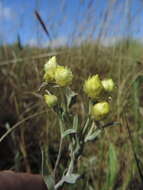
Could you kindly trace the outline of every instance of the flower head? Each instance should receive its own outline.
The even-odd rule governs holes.
[[[110,78],[108,79],[106,79],[102,80],[102,84],[105,90],[105,91],[110,92],[112,92],[114,88],[115,85],[112,79]]]
[[[98,98],[101,93],[103,89],[103,87],[100,79],[98,74],[95,75],[87,79],[84,84],[84,91],[89,97],[94,99]]]
[[[102,102],[100,102],[94,105],[93,106],[91,112],[92,117],[97,120],[101,120],[102,119],[106,116],[107,116],[110,110],[110,106],[108,102],[104,101]]]
[[[58,66],[57,65],[56,57],[54,56],[48,60],[45,64],[44,67],[44,71],[46,72],[50,69],[54,69]]]
[[[72,81],[73,77],[73,75],[70,69],[66,67],[62,66],[58,66],[55,72],[55,80],[58,85],[63,87],[66,86],[70,85]]]
[[[46,104],[50,107],[52,107],[56,105],[58,100],[56,96],[51,94],[48,94],[44,95],[44,97]]]
[[[55,75],[55,71],[57,67],[56,57],[54,55],[53,57],[49,59],[49,60],[44,66],[44,72],[45,70],[44,79],[45,81],[50,82],[54,80]]]

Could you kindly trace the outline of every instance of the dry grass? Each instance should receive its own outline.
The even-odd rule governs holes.
[[[79,162],[79,170],[83,172],[87,171],[86,178],[86,184],[83,182],[78,183],[77,188],[81,188],[86,185],[86,189],[90,188],[104,189],[107,182],[108,154],[109,146],[111,143],[115,144],[119,168],[118,175],[116,178],[115,186],[126,190],[129,184],[140,183],[140,178],[135,176],[138,172],[126,126],[126,123],[122,117],[126,112],[127,114],[135,144],[137,151],[141,145],[140,146],[142,134],[141,133],[142,123],[139,129],[135,122],[133,106],[135,102],[133,98],[134,94],[133,83],[143,74],[139,67],[143,67],[141,62],[138,66],[136,62],[136,58],[129,57],[129,61],[126,57],[126,53],[122,53],[118,51],[118,46],[113,55],[113,48],[100,48],[96,45],[84,44],[80,47],[70,48],[64,52],[64,50],[56,50],[58,62],[64,65],[70,65],[73,71],[75,78],[72,87],[76,92],[80,94],[80,99],[85,99],[82,90],[82,85],[83,81],[89,74],[100,73],[104,79],[105,76],[113,77],[117,85],[114,96],[112,101],[113,109],[111,120],[117,120],[121,122],[121,127],[114,127],[105,130],[105,133],[101,139],[96,143],[86,147],[83,159]],[[59,128],[55,119],[55,114],[46,108],[41,95],[38,90],[42,80],[42,69],[46,59],[40,56],[45,55],[45,51],[43,48],[43,54],[41,51],[39,58],[26,58],[28,57],[24,51],[19,53],[23,55],[11,62],[9,59],[9,64],[2,64],[0,72],[1,94],[2,94],[0,103],[1,107],[1,118],[0,120],[2,131],[6,131],[6,127],[12,127],[20,123],[15,131],[9,134],[7,138],[3,140],[3,144],[10,141],[13,143],[7,147],[12,148],[12,155],[1,165],[1,169],[11,168],[21,171],[40,172],[41,154],[40,146],[47,144],[49,161],[48,168],[52,168],[58,151]],[[76,105],[74,111],[82,115],[81,105]],[[63,163],[66,156],[66,143],[65,145],[64,152]],[[85,53],[90,47],[90,54]],[[140,105],[136,105],[136,109],[139,109]],[[135,90],[140,91],[140,86]],[[33,49],[31,49],[31,56],[33,53]],[[9,55],[11,50],[7,50]],[[3,156],[1,160],[6,159]],[[91,164],[91,169],[89,168],[89,164]],[[51,54],[50,52],[46,55]]]
[[[101,139],[97,142],[86,147],[83,158],[78,162],[79,171],[85,173],[84,180],[79,181],[77,185],[70,187],[66,189],[87,189],[91,190],[95,189],[106,190],[110,189],[131,190],[143,188],[143,182],[139,173],[133,151],[133,145],[141,163],[143,162],[142,157],[142,129],[143,125],[142,118],[142,111],[143,107],[142,96],[143,67],[142,56],[143,45],[129,37],[110,47],[105,47],[101,45],[102,37],[105,37],[112,20],[116,5],[120,11],[123,7],[117,6],[119,1],[110,1],[99,23],[94,13],[94,9],[92,5],[92,1],[90,1],[85,11],[82,23],[77,26],[78,18],[75,22],[75,30],[70,39],[78,40],[82,35],[82,31],[89,32],[86,39],[94,39],[94,34],[98,27],[100,28],[96,44],[92,40],[82,43],[78,46],[74,45],[68,48],[66,47],[54,49],[47,48],[33,48],[27,47],[20,49],[18,44],[11,46],[5,45],[0,47],[0,105],[0,135],[2,136],[8,129],[16,126],[16,130],[9,134],[0,144],[1,155],[0,162],[0,169],[7,169],[11,168],[18,171],[25,171],[39,173],[41,168],[41,149],[45,144],[47,147],[47,158],[48,162],[47,167],[49,171],[53,168],[55,160],[57,155],[59,143],[59,127],[55,118],[55,114],[45,106],[41,95],[38,91],[39,86],[41,85],[43,72],[43,65],[50,56],[57,55],[57,59],[59,63],[70,66],[74,74],[74,80],[72,87],[79,95],[79,101],[73,109],[73,111],[78,113],[82,118],[84,111],[81,104],[81,100],[85,101],[86,98],[83,93],[82,88],[83,81],[90,75],[98,73],[103,77],[112,77],[117,85],[114,96],[111,103],[113,107],[110,119],[121,122],[121,127],[113,127],[106,129]],[[109,148],[111,143],[114,144],[115,152],[117,156],[118,172],[112,187],[107,189],[109,170]],[[134,144],[131,144],[131,140],[127,128],[127,124],[124,117],[126,115],[128,121]],[[67,154],[66,155],[67,148],[65,143],[63,151],[62,163],[65,162]],[[129,15],[129,8],[126,0],[125,7],[127,11],[127,18]],[[61,164],[60,169],[64,170],[64,165]],[[89,31],[89,26],[92,26]]]

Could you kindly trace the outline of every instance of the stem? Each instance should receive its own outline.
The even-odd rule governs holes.
[[[75,162],[74,158],[72,159],[71,159],[68,169],[67,174],[66,172],[66,176],[72,173],[74,168],[73,165],[74,167],[74,160]],[[65,181],[64,182],[63,177],[55,186],[55,190],[56,190],[63,185]]]
[[[55,190],[56,190],[64,184],[64,182],[62,178],[55,186]]]
[[[74,163],[74,159],[75,158],[71,159],[68,170],[66,175],[68,175],[72,173],[74,168],[73,167]]]
[[[54,169],[53,173],[54,179],[55,177],[57,168],[60,161],[62,149],[63,139],[63,137],[61,137],[60,142],[58,154],[57,158]]]
[[[83,147],[84,149],[84,144],[81,144],[83,145],[79,145],[81,146],[80,149],[77,154],[74,152],[74,150],[75,149],[71,150],[71,157],[70,155],[71,159],[67,170],[66,176],[70,175],[71,174],[72,174],[76,167],[76,163],[80,155],[82,155]],[[64,182],[63,176],[60,181],[55,184],[55,190],[59,189],[60,187],[64,185],[65,181]]]

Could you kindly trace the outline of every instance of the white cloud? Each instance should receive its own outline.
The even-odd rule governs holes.
[[[60,37],[53,39],[51,43],[49,40],[45,41],[43,40],[39,41],[35,38],[32,38],[30,41],[29,39],[28,45],[32,47],[40,47],[44,48],[48,47],[55,48],[59,47],[66,46],[67,42],[68,39],[65,37]],[[85,42],[91,43],[95,43],[97,42],[101,44],[101,45],[105,47],[109,47],[114,45],[119,42],[123,40],[123,37],[119,36],[114,36],[112,37],[105,37],[100,39],[100,41],[91,39],[86,40]],[[75,40],[72,45],[74,44],[75,45],[80,46],[83,42],[84,44],[84,40],[80,38],[79,38]]]
[[[60,37],[53,39],[50,43],[49,40],[45,41],[41,40],[42,41],[39,41],[35,38],[31,38],[33,39],[29,40],[28,45],[34,47],[32,46],[37,47],[44,47],[42,48],[48,47],[55,48],[65,46],[67,43],[67,39],[64,37]]]
[[[4,7],[2,3],[0,1],[0,18],[3,19],[11,19],[11,18],[13,14],[13,13],[12,9],[8,7]]]
[[[30,39],[28,43],[29,46],[33,47],[34,46],[38,46],[37,40],[33,38],[34,39]]]
[[[57,38],[51,41],[53,42],[49,43],[49,46],[54,47],[52,48],[64,46],[67,44],[67,38],[63,37],[59,37]]]
[[[117,37],[113,36],[114,37],[106,37],[101,39],[100,42],[103,46],[108,47],[114,45],[121,40],[123,39],[121,37]]]

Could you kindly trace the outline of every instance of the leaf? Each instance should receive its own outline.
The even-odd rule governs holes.
[[[73,121],[73,130],[74,128],[77,132],[78,126],[78,115],[75,115]]]
[[[77,93],[76,93],[69,88],[66,88],[66,93],[67,103],[67,107],[69,110],[71,106],[76,103],[76,101]]]
[[[42,177],[44,178],[44,181],[46,185],[48,190],[55,190],[55,185],[54,187],[55,183],[54,179],[52,175],[48,175],[50,176],[46,176]]]
[[[143,117],[143,107],[139,107],[139,112]]]
[[[63,181],[70,184],[75,184],[76,182],[80,177],[80,175],[78,174],[68,174],[70,175],[63,176]]]
[[[69,129],[63,132],[62,134],[62,138],[66,137],[67,136],[72,134],[76,134],[78,132],[74,129],[72,128],[70,129]]]
[[[118,171],[118,163],[116,151],[115,146],[112,144],[110,144],[109,151],[108,167],[109,166],[108,168],[107,181],[105,189],[113,189],[117,175]]]
[[[101,131],[102,130],[97,130],[97,131],[91,134],[92,135],[87,135],[84,141],[84,142],[93,141],[100,135]]]
[[[87,131],[90,121],[90,120],[91,119],[87,118],[86,122],[82,131],[83,137]]]

